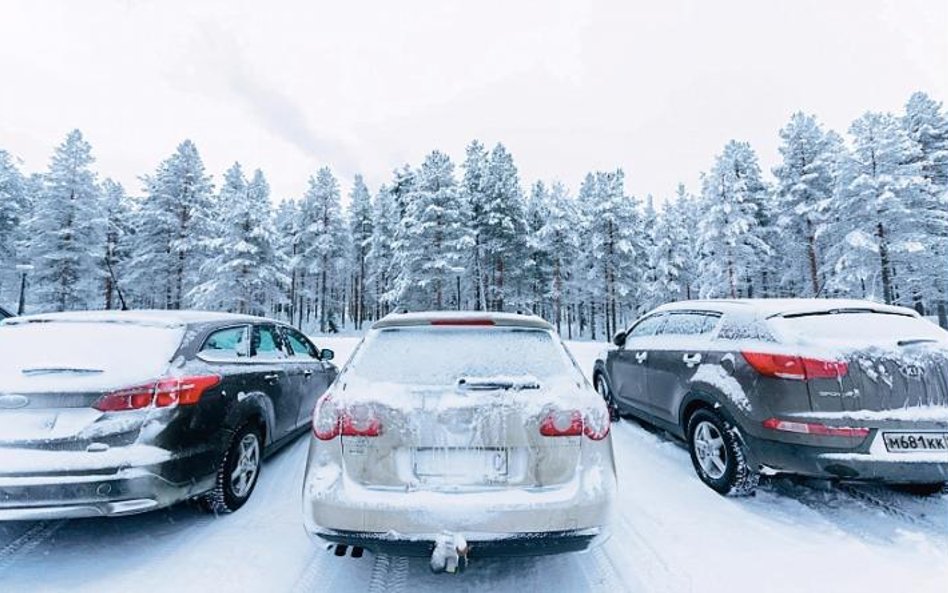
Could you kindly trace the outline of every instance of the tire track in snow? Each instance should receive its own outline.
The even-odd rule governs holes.
[[[620,575],[612,559],[606,554],[601,546],[591,549],[589,555],[592,560],[592,567],[594,574],[590,575],[587,571],[587,578],[590,585],[596,585],[594,590],[613,593],[624,592],[628,593],[631,591]]]
[[[393,557],[387,554],[379,554],[375,559],[368,588],[368,593],[399,593],[403,590],[407,580],[409,564],[409,559],[405,557]]]
[[[0,550],[0,573],[4,572],[18,560],[51,537],[69,521],[60,520],[51,522],[40,522],[36,524]]]
[[[870,507],[876,508],[887,514],[917,526],[928,528],[940,533],[944,533],[945,525],[939,525],[923,516],[919,516],[908,511],[901,507],[896,501],[888,500],[856,487],[848,484],[842,484],[838,488],[849,497],[857,499],[866,505]]]

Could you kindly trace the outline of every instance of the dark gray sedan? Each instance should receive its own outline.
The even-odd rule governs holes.
[[[940,491],[948,479],[948,333],[909,309],[855,300],[799,299],[688,301],[661,306],[614,337],[614,345],[595,363],[594,382],[615,415],[631,414],[687,440],[697,475],[710,487],[724,494],[748,494],[755,489],[760,473],[788,473],[830,479],[889,483],[923,495]]]
[[[147,311],[66,313],[9,318],[0,327],[0,520],[122,515],[150,510],[190,498],[199,498],[210,512],[231,512],[241,507],[253,492],[264,456],[306,430],[315,402],[337,375],[330,350],[319,350],[297,330],[273,320],[217,313]]]

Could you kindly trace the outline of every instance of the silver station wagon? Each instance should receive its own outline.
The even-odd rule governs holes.
[[[471,558],[499,555],[536,555],[584,549],[603,537],[616,486],[608,411],[549,324],[538,317],[505,314],[445,313],[391,314],[374,325],[340,375],[316,406],[303,498],[305,522],[309,533],[331,542],[407,555],[430,556],[432,570],[455,571]]]

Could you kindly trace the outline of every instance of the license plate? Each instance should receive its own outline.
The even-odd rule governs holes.
[[[508,450],[500,448],[473,449],[459,448],[420,448],[413,451],[413,467],[415,475],[422,481],[463,485],[496,483],[505,481],[508,471]]]
[[[923,451],[935,451],[948,452],[948,433],[918,432],[884,432],[883,437],[887,451],[895,453],[907,453]]]

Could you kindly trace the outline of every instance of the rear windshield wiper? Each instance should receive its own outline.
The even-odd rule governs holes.
[[[483,379],[475,378],[466,378],[462,377],[457,382],[458,388],[462,390],[479,391],[518,390],[533,390],[541,388],[539,383],[534,380],[525,379],[521,380],[495,379],[487,378]]]
[[[21,370],[22,374],[29,376],[37,375],[58,374],[99,374],[105,371],[101,369],[67,367],[45,367],[43,368],[31,368]]]
[[[937,343],[939,340],[931,338],[914,338],[910,339],[899,340],[897,343],[898,346],[905,346],[924,343]]]

